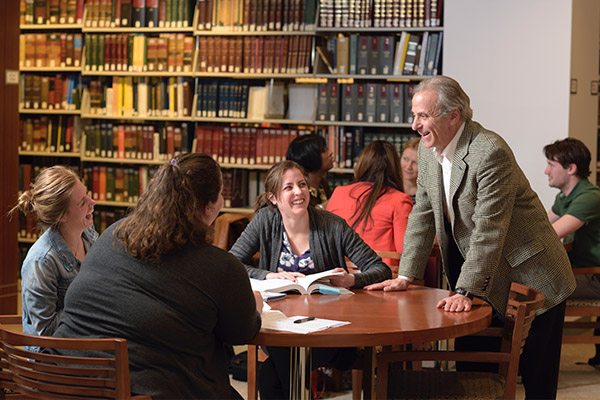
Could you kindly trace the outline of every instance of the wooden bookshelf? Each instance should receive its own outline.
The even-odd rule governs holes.
[[[172,157],[153,150],[152,158],[99,157],[86,155],[86,128],[106,132],[110,128],[152,127],[152,140],[159,140],[167,128],[186,129],[187,143],[183,144],[184,151],[195,151],[206,144],[197,140],[198,127],[214,136],[211,142],[225,133],[222,129],[250,129],[257,134],[277,134],[281,131],[299,133],[316,132],[325,135],[329,146],[338,156],[337,165],[330,173],[336,178],[344,176],[349,180],[353,170],[341,153],[350,151],[357,152],[360,148],[346,145],[349,130],[365,139],[392,138],[410,134],[411,121],[389,122],[343,121],[341,117],[342,97],[338,98],[339,115],[337,119],[321,120],[318,115],[318,85],[334,83],[340,86],[376,83],[380,85],[411,85],[431,75],[420,74],[342,73],[325,70],[316,50],[316,46],[331,47],[339,36],[373,37],[390,36],[398,43],[403,33],[424,37],[425,32],[443,34],[443,26],[404,27],[398,26],[319,26],[322,20],[316,9],[320,0],[315,0],[315,22],[305,21],[305,14],[298,14],[296,23],[285,24],[284,10],[294,2],[289,0],[277,3],[284,5],[280,10],[281,23],[277,29],[277,21],[265,20],[263,25],[233,18],[227,21],[217,12],[209,22],[203,19],[196,3],[188,20],[169,23],[170,26],[140,27],[118,26],[119,22],[97,10],[89,9],[90,2],[85,2],[82,22],[78,24],[21,24],[21,33],[45,32],[81,34],[84,39],[79,66],[55,68],[45,67],[22,67],[20,72],[39,74],[76,74],[79,80],[77,86],[81,110],[20,109],[23,118],[76,118],[77,133],[72,152],[29,151],[21,150],[18,155],[32,159],[73,159],[78,165],[82,175],[91,168],[155,168]],[[218,90],[248,90],[244,102],[251,100],[250,88],[259,86],[268,89],[280,84],[284,91],[305,87],[314,90],[312,118],[256,118],[251,116],[231,117],[232,109],[226,109],[221,117],[200,115],[208,95],[208,84],[217,82]],[[160,81],[170,91],[173,77],[178,83],[190,82],[193,95],[191,110],[186,108],[187,114],[162,111],[140,115],[136,104],[130,109],[116,107],[117,115],[106,110],[109,90],[115,91],[124,90],[139,90],[140,83],[147,84],[150,91]],[[149,54],[153,50],[150,40],[170,36],[193,38],[193,50],[191,72],[169,64],[162,70],[150,70]],[[232,155],[239,162],[221,162],[222,169],[242,171],[250,180],[262,177],[271,164],[265,163],[239,163],[240,157]],[[203,48],[212,44],[217,46],[219,52],[209,56],[224,58],[208,68]],[[101,47],[110,34],[127,41],[126,47],[105,49]],[[96,201],[104,209],[133,207],[133,202]],[[145,37],[142,50],[135,50],[130,42],[135,35]],[[248,212],[252,207],[248,204],[241,207],[226,207],[223,212]],[[242,55],[234,62],[231,57],[225,61],[225,55],[240,50]],[[118,60],[119,65],[114,67],[117,51],[132,52]],[[129,92],[134,102],[140,98],[138,92]],[[133,64],[137,60],[146,60],[147,64]],[[230,156],[214,155],[228,161]],[[230,136],[236,141],[243,136]],[[251,49],[250,58],[243,57]],[[93,49],[91,40],[98,40]],[[228,151],[233,152],[233,142]],[[231,107],[232,101],[224,106]]]

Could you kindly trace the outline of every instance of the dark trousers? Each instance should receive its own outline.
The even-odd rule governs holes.
[[[566,301],[563,302],[535,318],[533,322],[520,359],[520,372],[525,391],[526,399],[552,399],[556,398],[561,352],[561,345]],[[455,339],[455,350],[460,351],[478,351],[487,350],[496,351],[500,349],[501,338],[496,338],[473,336],[468,336]],[[457,370],[464,371],[488,371],[497,372],[497,364],[473,363],[457,363]],[[502,326],[503,322],[499,318],[497,312],[493,314],[492,326]]]
[[[262,364],[259,371],[258,382],[258,387],[261,399],[288,399],[290,392],[290,348],[286,347],[266,347],[269,357]],[[313,348],[311,352],[312,357],[311,364],[313,370],[330,363],[335,368],[342,370],[349,369],[354,362],[357,356],[357,352],[356,348]]]
[[[520,371],[525,391],[526,399],[552,399],[556,398],[560,360],[566,300],[534,319],[520,359]],[[467,336],[455,339],[455,350],[460,351],[479,351],[483,350],[494,351],[500,350],[501,338],[495,338],[472,336]],[[450,266],[446,272],[450,286],[454,290],[464,260],[453,239],[449,225],[446,223],[446,231],[449,235],[449,246],[447,253]],[[457,370],[484,371],[497,371],[497,365],[481,363],[457,363]],[[504,310],[494,310],[492,321],[492,326],[504,326]]]

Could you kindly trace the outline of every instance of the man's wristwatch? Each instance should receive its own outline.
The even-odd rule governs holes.
[[[457,288],[453,291],[457,294],[463,295],[471,300],[473,300],[474,297],[472,293],[464,289],[460,288]]]

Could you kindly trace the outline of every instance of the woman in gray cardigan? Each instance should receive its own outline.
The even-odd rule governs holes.
[[[295,281],[297,277],[334,268],[344,274],[330,279],[333,286],[357,288],[391,278],[391,270],[342,218],[328,212],[309,207],[310,196],[305,172],[299,164],[288,160],[274,165],[268,172],[264,185],[264,192],[257,200],[255,216],[230,251],[244,264],[251,278],[262,279],[287,279]],[[268,347],[269,359],[261,366],[258,385],[262,399],[285,398],[289,397],[289,349]],[[320,348],[313,351],[313,369],[328,363],[340,369],[349,369],[356,356],[355,349]],[[351,274],[347,272],[345,256],[361,269],[359,274]],[[261,255],[258,268],[251,266],[251,259],[259,250]]]

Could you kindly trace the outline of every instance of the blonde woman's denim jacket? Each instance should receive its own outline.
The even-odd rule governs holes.
[[[33,245],[28,252],[21,269],[22,287],[22,324],[24,333],[36,335],[52,336],[63,313],[65,294],[70,284],[79,272],[81,263],[74,255],[61,235],[55,228],[48,228]],[[99,236],[92,226],[83,231],[82,238],[86,253]]]

